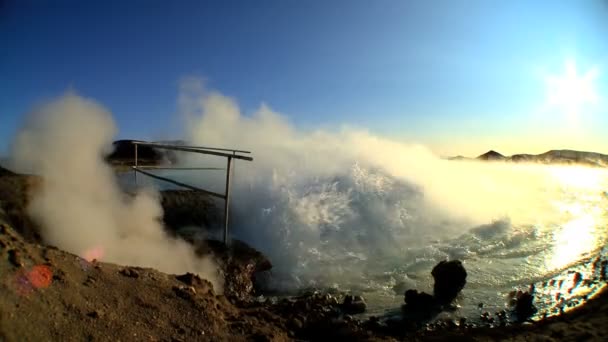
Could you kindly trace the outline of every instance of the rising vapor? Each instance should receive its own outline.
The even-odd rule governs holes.
[[[253,115],[243,115],[235,100],[216,92],[208,91],[199,80],[191,78],[183,80],[178,102],[180,111],[188,121],[189,137],[193,144],[254,150],[255,162],[242,168],[236,167],[231,225],[235,234],[271,256],[278,272],[282,271],[290,275],[293,286],[319,285],[319,280],[329,278],[325,284],[350,275],[356,283],[361,277],[363,266],[346,266],[345,259],[362,260],[384,256],[386,261],[395,256],[403,257],[406,249],[429,245],[431,241],[456,237],[480,225],[496,225],[497,229],[518,230],[555,223],[558,212],[555,202],[563,190],[553,171],[560,168],[541,165],[450,161],[438,157],[422,145],[401,143],[373,135],[366,131],[346,128],[336,132],[320,130],[302,131],[292,127],[284,117],[263,104]],[[208,176],[202,185],[211,186],[221,182],[221,178]]]
[[[116,127],[109,111],[91,100],[70,93],[34,110],[12,144],[12,161],[17,171],[38,174],[43,178],[42,186],[34,195],[28,210],[32,218],[41,225],[41,234],[46,242],[83,257],[94,256],[100,260],[127,265],[150,267],[169,273],[193,272],[211,281],[217,293],[222,291],[222,283],[217,276],[217,267],[211,260],[198,258],[186,242],[169,237],[163,230],[160,220],[163,215],[157,193],[149,189],[131,197],[124,194],[117,185],[113,171],[104,161],[104,156],[110,152]]]

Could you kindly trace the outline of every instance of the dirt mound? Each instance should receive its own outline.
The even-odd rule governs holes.
[[[77,256],[59,250],[25,242],[15,230],[3,223],[0,233],[1,256],[0,261],[0,277],[4,280],[0,285],[0,330],[3,340],[14,341],[71,340],[75,341],[94,340],[150,340],[154,341],[205,340],[250,340],[262,337],[268,340],[287,340],[287,335],[275,326],[244,315],[222,296],[217,296],[209,283],[203,280],[187,284],[182,279],[150,269],[128,267],[98,262],[89,262]]]

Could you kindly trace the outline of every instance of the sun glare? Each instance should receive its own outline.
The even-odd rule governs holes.
[[[571,190],[596,190],[601,188],[605,176],[606,176],[603,170],[580,166],[558,166],[550,168],[550,172],[554,178],[558,180],[559,184],[566,186]]]
[[[574,61],[567,61],[564,73],[560,75],[554,75],[550,76],[546,79],[547,93],[547,102],[549,107],[557,109],[572,117],[578,117],[586,105],[592,105],[598,102],[599,96],[595,88],[595,80],[599,77],[599,72],[597,68],[592,68],[582,74],[580,74]]]

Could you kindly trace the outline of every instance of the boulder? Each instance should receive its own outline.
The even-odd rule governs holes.
[[[367,307],[366,303],[362,296],[358,296],[346,295],[342,304],[341,307],[344,312],[348,314],[357,314],[364,313]]]
[[[458,260],[453,260],[449,261],[442,261],[434,267],[431,273],[434,279],[434,296],[438,304],[445,305],[451,303],[465,286],[466,282],[467,273],[461,262]]]
[[[435,300],[433,296],[427,293],[423,292],[419,292],[414,289],[410,289],[405,291],[404,298],[405,305],[404,310],[415,312],[429,312],[433,310],[436,306]]]
[[[519,321],[525,321],[531,317],[536,311],[534,304],[533,306],[534,297],[533,293],[527,292],[518,291],[515,300],[515,304],[514,311]]]
[[[255,283],[256,274],[270,270],[272,265],[265,255],[239,240],[233,239],[227,247],[223,242],[215,240],[206,240],[195,244],[197,255],[202,256],[208,255],[213,257],[219,263],[224,279],[224,295],[235,303],[239,303],[248,302],[256,292]]]

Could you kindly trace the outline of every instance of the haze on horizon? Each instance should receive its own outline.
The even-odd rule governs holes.
[[[244,114],[253,114],[263,103],[282,114],[299,130],[356,128],[398,141],[425,144],[438,154],[475,156],[491,149],[507,154],[536,153],[565,148],[608,153],[608,140],[603,131],[608,125],[608,32],[608,1],[596,0],[557,3],[552,1],[356,1],[312,2],[278,1],[251,2],[241,1],[9,1],[0,4],[0,39],[3,43],[0,66],[0,155],[6,155],[10,142],[27,115],[36,105],[64,94],[69,88],[104,105],[115,115],[121,138],[156,139],[179,138],[184,135],[182,119],[177,114],[179,88],[186,78],[205,79],[205,88],[235,98]]]

